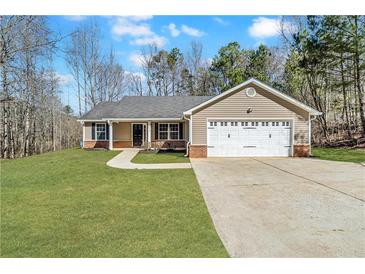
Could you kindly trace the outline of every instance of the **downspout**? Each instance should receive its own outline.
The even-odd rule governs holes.
[[[312,156],[311,150],[312,152],[312,146],[311,142],[312,138],[311,136],[312,132],[311,123],[312,125],[311,121],[312,121],[318,117],[314,115],[312,116],[309,112],[309,149],[310,147],[309,155]]]
[[[187,142],[186,149],[186,155],[185,153],[184,157],[188,157],[189,155],[189,146],[191,143],[191,118],[187,118],[184,114],[183,117],[183,119],[185,119],[189,121],[189,141]]]

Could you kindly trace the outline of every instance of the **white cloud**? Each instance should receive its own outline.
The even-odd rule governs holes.
[[[124,36],[129,36],[135,38],[129,42],[132,45],[142,46],[147,45],[155,45],[160,48],[166,44],[167,40],[165,37],[157,35],[156,33],[152,31],[150,24],[145,22],[149,20],[153,17],[151,16],[122,16],[118,17],[114,17],[112,21],[112,27],[111,31],[114,36],[114,38],[119,39]]]
[[[135,45],[142,46],[149,45],[153,45],[157,47],[157,48],[161,48],[166,44],[167,40],[165,37],[154,34],[152,36],[148,36],[139,38],[137,38],[131,41],[130,44]]]
[[[229,25],[230,23],[228,21],[221,19],[223,18],[217,17],[213,17],[213,20],[219,24],[225,26]]]
[[[136,21],[132,20],[131,20],[127,17],[118,17],[114,22],[112,26],[112,34],[118,37],[124,36],[125,35],[129,35],[135,37],[151,35],[154,33],[151,30],[150,25],[143,23],[136,23]]]
[[[186,25],[182,25],[181,28],[181,32],[182,32],[190,36],[196,37],[200,37],[204,35],[204,32],[195,28],[190,27]]]
[[[153,18],[153,16],[151,15],[146,15],[142,16],[127,16],[125,17],[131,20],[136,22],[149,20]]]
[[[84,20],[87,19],[87,16],[77,15],[71,16],[72,15],[68,16],[64,16],[64,17],[66,20],[79,22]]]
[[[144,61],[143,56],[141,54],[133,53],[129,55],[129,58],[130,60],[135,66],[140,67],[143,65]]]
[[[175,24],[174,23],[170,23],[167,27],[172,37],[176,37],[179,36],[181,32],[179,32],[181,31],[177,29]]]
[[[250,36],[257,38],[267,38],[276,36],[280,34],[280,19],[272,19],[264,17],[260,17],[253,20],[253,24],[248,29]],[[288,28],[288,26],[284,24],[284,28]]]
[[[206,34],[204,32],[200,30],[183,24],[182,26],[181,24],[180,30],[174,23],[170,23],[170,24],[164,27],[165,28],[167,28],[170,33],[170,34],[172,37],[176,37],[183,33],[190,36],[196,37],[200,37]]]
[[[56,77],[58,79],[61,86],[67,86],[74,82],[74,77],[70,74],[63,74],[56,72],[55,78]]]

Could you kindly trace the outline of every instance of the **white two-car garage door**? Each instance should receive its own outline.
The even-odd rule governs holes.
[[[228,120],[230,121],[209,120],[207,125],[208,149],[208,157],[230,157],[253,156],[290,156],[291,148],[291,128],[292,126],[290,121],[279,120],[275,121],[274,120],[246,121],[240,121]]]

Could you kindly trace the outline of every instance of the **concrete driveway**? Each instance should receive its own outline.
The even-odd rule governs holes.
[[[308,159],[290,158],[207,158],[205,159],[192,159],[192,165],[196,174],[211,216],[218,233],[230,255],[234,257],[365,257],[365,167],[358,164]]]

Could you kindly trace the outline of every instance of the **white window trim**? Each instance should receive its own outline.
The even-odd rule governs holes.
[[[179,123],[158,123],[158,140],[162,140],[173,141],[180,140],[180,127]],[[172,124],[177,125],[177,129],[178,137],[177,139],[171,139],[170,136],[170,124]],[[166,139],[161,139],[160,135],[161,131],[160,129],[160,125],[163,125],[161,124],[166,125],[167,125],[167,131],[163,131],[163,132],[167,132],[168,138]],[[172,131],[175,132],[177,131]]]
[[[107,127],[106,123],[95,123],[95,130],[94,128],[95,134],[95,140],[98,141],[103,141],[108,140],[107,137]],[[105,131],[104,129],[105,137],[104,139],[98,139],[97,134],[98,132],[102,132],[103,131],[98,131],[97,129],[97,125],[104,125]]]

